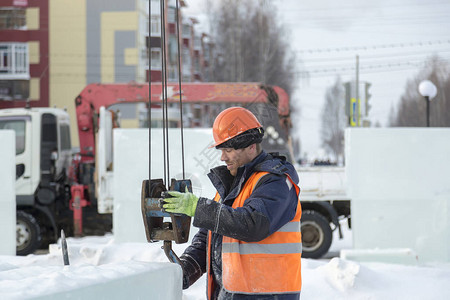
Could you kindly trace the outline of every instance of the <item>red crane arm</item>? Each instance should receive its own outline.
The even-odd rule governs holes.
[[[95,132],[97,129],[96,120],[100,107],[107,107],[119,103],[148,102],[148,96],[149,88],[148,83],[144,84],[131,84],[90,84],[83,89],[75,101],[80,144],[80,152],[83,162],[94,160],[95,152]],[[254,102],[266,102],[270,101],[278,106],[278,112],[281,117],[285,116],[289,116],[289,99],[285,91],[278,87],[272,87],[278,97],[274,100],[270,92],[270,87],[262,85],[258,83],[184,83],[181,87],[182,103],[239,103],[246,104]],[[180,92],[178,83],[169,83],[167,86],[167,98],[169,102],[180,102]],[[155,83],[151,82],[151,99],[152,103],[157,103],[161,102],[161,93],[162,87],[161,83]]]

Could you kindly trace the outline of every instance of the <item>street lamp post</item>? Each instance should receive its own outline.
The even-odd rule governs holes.
[[[419,89],[419,93],[423,96],[426,102],[426,107],[427,127],[430,127],[430,104],[431,100],[435,97],[437,93],[437,89],[436,87],[431,81],[427,80],[424,80],[420,82],[418,89]]]

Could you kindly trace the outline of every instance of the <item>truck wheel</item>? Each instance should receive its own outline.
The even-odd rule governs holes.
[[[310,210],[302,211],[301,223],[302,245],[302,258],[319,258],[328,252],[332,242],[332,231],[328,221],[323,215],[315,211]]]
[[[41,236],[40,229],[39,225],[34,217],[30,214],[23,211],[17,211],[16,220],[16,251],[17,255],[27,255],[33,253],[39,247],[41,240]]]

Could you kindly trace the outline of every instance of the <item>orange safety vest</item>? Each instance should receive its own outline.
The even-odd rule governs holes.
[[[260,242],[246,242],[223,236],[222,249],[222,282],[224,289],[232,293],[253,294],[276,294],[299,293],[301,289],[301,233],[300,229],[301,209],[300,201],[298,201],[297,210],[294,218],[277,231]],[[242,207],[245,201],[251,194],[258,181],[269,172],[256,172],[250,176],[231,207],[235,208]],[[214,288],[214,279],[210,269],[211,259],[211,231],[208,231],[208,240],[207,264],[208,272],[208,299],[212,299]],[[286,174],[289,181],[295,188],[298,197],[300,191],[299,187],[294,183],[290,177]],[[214,200],[219,201],[220,197],[217,192]]]

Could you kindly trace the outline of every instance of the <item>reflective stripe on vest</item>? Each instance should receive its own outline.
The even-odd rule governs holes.
[[[249,244],[240,243],[234,242],[236,243],[229,243],[223,244],[222,253],[238,253],[242,255],[251,254],[290,254],[301,253],[302,249],[301,243],[293,243],[285,244],[287,243],[279,244],[257,244],[253,243]]]
[[[231,293],[260,294],[299,293],[301,289],[301,232],[300,228],[301,208],[299,201],[297,210],[294,218],[277,231],[262,241],[256,242],[248,243],[224,236],[222,246],[222,269],[223,287]],[[251,194],[258,181],[268,172],[259,172],[252,174],[245,184],[237,198],[234,201],[232,208],[242,207],[245,201]],[[287,176],[290,184],[295,187],[297,195],[299,195],[299,187]],[[215,201],[219,201],[220,197],[216,193]],[[208,283],[210,289],[212,283]],[[208,294],[212,293],[211,289]]]

